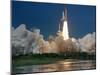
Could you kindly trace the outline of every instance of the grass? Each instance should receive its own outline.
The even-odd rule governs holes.
[[[64,58],[62,56],[58,57],[56,56],[58,55],[51,55],[51,56],[47,54],[48,55],[44,54],[44,55],[35,54],[33,55],[26,55],[22,56],[14,57],[12,61],[13,66],[20,66],[31,65],[35,65],[46,64],[53,63],[60,60],[64,60]]]
[[[65,57],[65,54],[62,53],[60,54],[48,53],[50,54],[32,54],[24,55],[16,56],[12,57],[12,66],[16,66],[14,67],[18,66],[22,66],[33,65],[39,65],[53,63],[57,61],[68,59],[79,59],[83,60],[86,59],[84,60],[89,59],[93,59],[94,60],[95,59],[95,55],[89,55],[85,53],[67,53]]]

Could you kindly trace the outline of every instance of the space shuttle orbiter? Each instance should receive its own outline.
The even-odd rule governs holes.
[[[66,7],[62,13],[62,17],[60,21],[61,21],[59,25],[59,29],[57,34],[62,36],[62,32],[63,28],[62,28],[65,21],[67,22],[67,10]],[[66,26],[65,28],[67,28]]]
[[[65,8],[62,14],[62,19],[60,20],[64,21],[67,21],[67,10]]]

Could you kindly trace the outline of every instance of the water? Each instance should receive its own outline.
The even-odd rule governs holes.
[[[95,69],[96,68],[96,64],[95,60],[77,60],[67,59],[67,60],[55,62],[56,63],[41,65],[36,65],[26,66],[16,67],[13,72],[18,74],[19,73],[35,73],[48,72],[56,72],[60,71],[58,72],[65,71],[69,71],[78,70],[82,70]]]

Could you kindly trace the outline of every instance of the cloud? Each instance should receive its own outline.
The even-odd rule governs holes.
[[[42,36],[39,34],[39,30],[38,29],[37,30],[34,30],[34,32],[32,32],[26,29],[26,25],[25,24],[21,24],[20,26],[15,29],[14,30],[12,29],[12,31],[13,33],[12,33],[12,47],[13,47],[13,53],[16,54],[17,52],[23,54],[29,53],[33,51],[32,47],[34,42],[35,43],[36,39],[40,38]],[[37,52],[38,50],[36,50]],[[34,48],[37,49],[37,48]],[[36,46],[36,47],[38,47]]]
[[[96,48],[96,40],[95,35],[96,37],[95,32],[91,33],[90,33],[83,37],[84,38],[78,39],[81,50],[81,51],[88,52],[90,53],[95,52]]]
[[[62,36],[58,35],[54,37],[55,36],[49,36],[49,39],[48,40],[44,40],[43,35],[40,34],[40,29],[33,29],[33,31],[30,31],[26,29],[26,25],[25,24],[21,24],[20,26],[16,28],[16,29],[12,27],[11,32],[12,30],[12,48],[13,54],[20,54],[35,53],[54,53],[65,52],[65,53],[69,51],[78,51],[91,53],[95,53],[96,47],[95,48],[96,43],[95,32],[91,33],[90,33],[79,39],[75,39],[73,36],[73,38],[69,38],[69,39],[65,41]]]

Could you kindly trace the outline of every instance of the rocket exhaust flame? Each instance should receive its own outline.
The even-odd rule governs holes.
[[[69,39],[68,28],[68,26],[67,21],[64,21],[63,26],[62,35],[64,39],[65,40]]]

